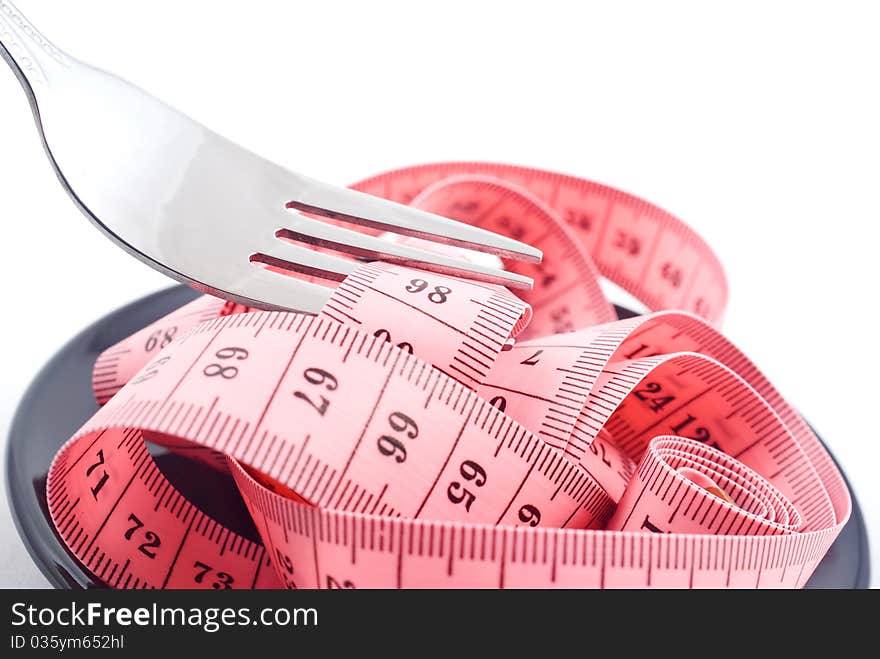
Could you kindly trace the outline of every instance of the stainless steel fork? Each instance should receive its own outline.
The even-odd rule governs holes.
[[[124,250],[155,268],[202,291],[261,308],[318,312],[332,289],[266,269],[265,264],[337,281],[357,267],[358,261],[282,240],[279,236],[373,260],[383,260],[520,288],[532,286],[527,277],[382,239],[303,215],[299,211],[532,262],[541,261],[540,250],[497,234],[345,188],[328,185],[286,170],[252,153],[209,130],[126,81],[82,63],[53,46],[8,0],[0,0],[0,53],[16,73],[30,101],[43,144],[63,186],[89,219]]]

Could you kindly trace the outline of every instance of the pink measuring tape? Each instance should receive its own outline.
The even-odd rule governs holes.
[[[713,327],[723,313],[727,292],[721,265],[702,240],[673,216],[633,196],[576,178],[504,165],[451,163],[395,170],[354,187],[513,236],[544,250],[542,265],[509,264],[511,269],[535,277],[536,287],[520,299],[504,288],[386,264],[365,264],[340,284],[320,315],[252,311],[205,295],[106,351],[95,364],[93,386],[102,408],[61,450],[49,470],[48,499],[53,522],[68,548],[105,584],[120,588],[680,587],[799,587],[804,585],[848,518],[852,504],[844,480],[817,437],[748,359]],[[230,471],[257,528],[262,545],[238,536],[198,510],[171,486],[148,454],[146,440]],[[619,322],[599,285],[600,274],[628,290],[655,312]]]

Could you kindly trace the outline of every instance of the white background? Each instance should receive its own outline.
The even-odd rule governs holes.
[[[728,271],[732,294],[725,329],[828,440],[853,482],[873,533],[873,554],[880,561],[880,499],[878,411],[878,222],[880,218],[880,123],[878,14],[870,2],[737,2],[724,7],[696,2],[455,2],[235,2],[71,0],[17,0],[18,7],[63,49],[136,82],[226,136],[294,170],[342,184],[400,165],[443,159],[479,159],[514,162],[593,178],[644,196],[684,218],[714,245]],[[15,406],[30,379],[55,350],[79,329],[123,303],[169,284],[164,277],[122,253],[88,224],[64,194],[43,155],[25,98],[11,72],[0,71],[0,216],[2,223],[3,316],[0,362],[0,437],[4,437]],[[4,505],[0,510],[0,585],[45,585],[20,544]]]

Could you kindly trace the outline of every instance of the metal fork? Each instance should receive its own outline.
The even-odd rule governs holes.
[[[128,82],[75,60],[50,43],[9,1],[0,0],[0,53],[16,73],[30,101],[43,144],[63,186],[87,217],[123,249],[156,269],[199,290],[256,307],[317,313],[333,290],[265,268],[267,264],[291,273],[302,273],[339,281],[359,266],[357,260],[314,250],[302,244],[328,248],[371,260],[382,260],[519,288],[530,288],[531,278],[382,239],[304,215],[298,211],[537,263],[542,253],[529,245],[459,222],[345,188],[328,185],[286,170],[252,153],[209,130]]]

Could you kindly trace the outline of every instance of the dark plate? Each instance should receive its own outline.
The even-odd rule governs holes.
[[[91,390],[91,370],[97,356],[108,347],[196,297],[197,293],[185,286],[177,286],[138,300],[112,313],[88,327],[61,349],[37,375],[20,403],[11,427],[7,451],[7,487],[9,504],[19,532],[31,556],[48,580],[57,588],[103,587],[66,549],[51,523],[46,502],[45,484],[48,466],[59,448],[97,409]],[[256,537],[252,523],[237,492],[227,477],[192,462],[182,462],[175,456],[150,447],[164,473],[191,501],[231,528],[251,538]],[[866,530],[860,509],[854,497],[854,511],[852,517],[808,583],[810,588],[866,588],[869,580],[869,560]],[[633,315],[624,309],[618,309],[620,316]]]

